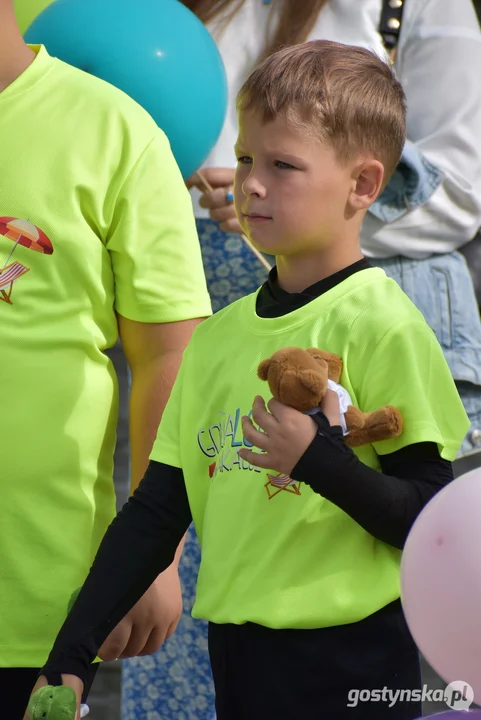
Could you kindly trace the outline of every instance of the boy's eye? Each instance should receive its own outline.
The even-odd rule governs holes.
[[[241,156],[237,158],[238,163],[241,164],[250,164],[252,163],[252,159],[250,157],[246,156]]]
[[[295,169],[294,166],[291,165],[285,162],[277,160],[276,162],[275,160],[275,165],[280,169]]]

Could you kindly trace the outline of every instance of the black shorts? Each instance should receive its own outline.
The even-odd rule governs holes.
[[[209,650],[216,694],[217,720],[413,720],[423,714],[420,699],[422,685],[418,650],[406,625],[400,602],[396,601],[361,622],[330,628],[310,630],[272,630],[255,624],[235,625],[209,625]],[[416,701],[410,701],[405,691],[394,704],[396,690],[418,690]],[[367,700],[366,696],[373,690],[378,691],[380,700]]]
[[[23,720],[24,715],[33,689],[37,681],[40,670],[31,668],[0,668],[0,684],[1,712],[0,717],[4,720]],[[92,669],[90,678],[84,689],[83,700],[85,702],[94,680],[98,667],[98,662],[91,666]]]

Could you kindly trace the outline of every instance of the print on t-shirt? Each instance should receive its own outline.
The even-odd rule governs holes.
[[[283,491],[291,493],[295,495],[301,495],[300,487],[301,483],[298,481],[293,480],[287,475],[281,473],[274,475],[267,473],[268,481],[265,485],[267,492],[268,498],[271,499]]]
[[[229,472],[233,470],[240,470],[261,473],[261,469],[248,463],[239,456],[238,451],[243,446],[253,448],[252,444],[246,440],[242,433],[241,426],[241,409],[237,408],[234,413],[223,411],[218,412],[218,420],[205,428],[201,428],[197,433],[197,444],[203,455],[213,460],[208,466],[208,475],[211,480],[215,480],[220,473]],[[296,495],[300,495],[300,482],[293,480],[288,476],[280,473],[276,475],[267,472],[267,481],[264,486],[267,492],[267,497],[271,499],[283,491]],[[252,409],[247,415],[251,417]]]
[[[20,246],[49,256],[53,253],[53,247],[51,242],[44,232],[27,220],[11,217],[0,217],[0,236],[7,238],[13,242],[13,246],[8,252],[6,260],[0,259],[0,300],[12,306],[13,302],[11,298],[14,284],[21,276],[27,273],[30,269],[17,259],[13,259],[14,254]]]
[[[241,470],[261,473],[260,469],[251,465],[239,456],[238,451],[242,446],[252,448],[251,444],[243,437],[241,425],[242,410],[238,407],[234,412],[220,411],[216,414],[218,419],[207,427],[201,428],[197,433],[197,443],[201,453],[212,461],[208,467],[208,473],[211,480],[215,479],[219,473],[229,472],[233,470]],[[247,415],[251,416],[252,410]]]

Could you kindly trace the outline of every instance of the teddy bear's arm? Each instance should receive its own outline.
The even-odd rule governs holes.
[[[365,422],[364,427],[354,429],[345,438],[346,443],[351,447],[357,447],[366,444],[370,444],[399,436],[402,432],[403,428],[403,421],[401,413],[397,408],[390,406],[386,406],[369,413],[362,413]],[[349,430],[349,425],[346,412],[346,419]]]
[[[345,414],[345,418],[347,429],[351,432],[364,428],[366,421],[366,415],[359,409],[351,405],[348,408]]]

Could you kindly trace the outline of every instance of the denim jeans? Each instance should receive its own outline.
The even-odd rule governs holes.
[[[370,259],[371,263],[380,267],[397,282],[422,313],[438,339],[457,386],[465,408],[471,422],[471,427],[465,439],[459,454],[464,455],[481,450],[481,322],[471,276],[464,257],[458,251],[421,260],[411,260],[401,257],[386,259]]]

